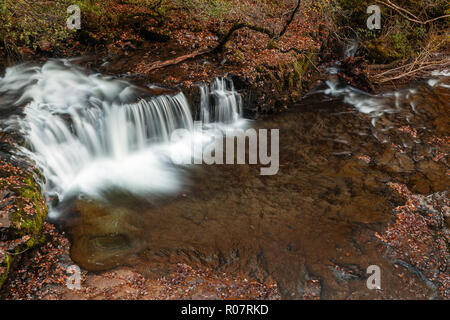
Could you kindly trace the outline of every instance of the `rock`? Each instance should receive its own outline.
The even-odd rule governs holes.
[[[0,231],[3,232],[5,231],[1,229],[4,229],[9,228],[11,223],[10,219],[10,215],[5,211],[0,211]]]
[[[400,172],[410,172],[414,170],[414,163],[410,158],[410,157],[405,154],[396,154],[396,156],[395,156],[398,161],[398,165],[400,169],[399,173]]]
[[[357,265],[341,265],[335,264],[334,266],[329,268],[333,271],[334,276],[337,280],[342,281],[360,280],[364,279],[364,273],[361,267]]]
[[[19,254],[42,243],[44,239],[42,235],[43,224],[47,213],[47,209],[39,184],[37,182],[38,176],[35,172],[34,168],[26,166],[21,166],[19,162],[13,162],[11,156],[4,159],[0,171],[0,184],[2,187],[0,191],[0,233],[0,289],[5,282],[12,264],[16,259]]]

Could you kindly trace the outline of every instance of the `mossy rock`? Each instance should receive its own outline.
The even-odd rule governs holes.
[[[16,200],[15,206],[17,209],[12,215],[11,219],[12,223],[12,232],[17,237],[22,237],[28,235],[32,237],[40,234],[44,221],[47,215],[47,208],[39,186],[36,182],[33,174],[30,174],[25,180],[25,186],[22,186],[17,192],[19,196]]]
[[[43,226],[47,215],[48,210],[41,192],[41,188],[37,182],[36,173],[31,173],[24,179],[22,184],[11,187],[11,191],[15,193],[14,202],[12,205],[11,218],[11,223],[8,232],[7,238],[11,240],[6,242],[8,246],[8,251],[3,254],[3,259],[0,263],[0,290],[6,279],[14,261],[13,257],[25,252],[30,249],[45,242],[46,238],[42,233]]]
[[[6,253],[5,253],[2,260],[0,262],[0,289],[1,289],[6,280],[11,267],[12,258],[10,254]]]

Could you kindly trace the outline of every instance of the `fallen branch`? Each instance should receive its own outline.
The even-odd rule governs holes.
[[[405,13],[406,14],[410,15],[413,18],[419,20],[419,18],[415,15],[407,10],[396,5],[389,0],[386,0],[386,3],[388,3],[384,5],[386,5],[388,4],[395,9],[396,9]],[[383,2],[381,1],[380,1],[381,3]]]
[[[196,58],[196,57],[210,53],[215,49],[202,49],[204,50],[199,50],[186,55],[180,56],[176,58],[164,61],[158,61],[152,64],[147,70],[147,72],[152,71],[158,69],[164,68],[169,66],[176,65],[190,59]]]
[[[391,81],[403,79],[404,78],[415,77],[423,73],[435,70],[439,68],[442,69],[448,68],[450,65],[450,58],[443,58],[445,59],[434,61],[423,61],[419,62],[416,60],[410,63],[394,69],[390,70],[377,74],[371,76],[371,79],[375,82],[379,84]]]
[[[293,20],[300,7],[301,1],[302,0],[298,0],[297,4],[292,13],[290,17],[285,24],[284,28],[282,30],[278,36],[279,38],[283,36],[286,32],[289,26]]]
[[[270,30],[266,28],[261,27],[252,25],[248,23],[244,22],[245,23],[235,23],[229,30],[222,38],[219,42],[219,43],[213,51],[216,52],[220,52],[228,41],[229,41],[234,32],[241,29],[246,28],[262,33],[267,34],[270,38],[274,38],[276,35]]]
[[[397,60],[387,64],[372,64],[367,66],[367,69],[370,70],[388,70],[386,69],[393,70],[391,69],[397,66],[397,65],[401,63],[401,61]]]
[[[159,69],[178,64],[183,62],[206,54],[213,53],[217,53],[221,51],[225,45],[230,39],[233,33],[238,30],[245,28],[247,28],[269,35],[271,38],[274,37],[274,33],[270,30],[265,28],[260,27],[251,25],[247,23],[235,23],[230,29],[222,38],[219,43],[215,48],[209,49],[203,49],[172,59],[164,61],[158,61],[152,64],[147,70],[147,72]]]
[[[422,49],[415,59],[399,66],[393,67],[387,70],[377,69],[368,70],[372,75],[371,77],[374,82],[381,83],[407,78],[416,77],[426,72],[432,71],[437,68],[447,68],[450,64],[450,58],[444,57],[439,57],[434,54],[437,48],[438,48],[443,44],[444,40],[439,42],[429,42],[426,47]]]
[[[297,4],[292,13],[290,17],[286,22],[283,28],[279,34],[277,34],[271,30],[263,27],[253,25],[246,22],[239,23],[235,23],[228,31],[219,41],[218,45],[214,48],[210,49],[204,49],[196,51],[192,53],[175,58],[170,60],[164,61],[158,61],[152,64],[147,71],[152,71],[158,69],[164,68],[169,66],[176,65],[185,61],[191,59],[207,54],[212,53],[217,53],[221,52],[226,44],[231,38],[233,34],[237,31],[245,28],[262,33],[268,35],[272,39],[278,38],[284,35],[299,9],[300,8],[301,0],[298,0]],[[293,48],[288,50],[289,51],[293,50],[299,53],[306,54],[298,49]]]

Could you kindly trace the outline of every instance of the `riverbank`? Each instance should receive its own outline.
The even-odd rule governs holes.
[[[200,176],[191,194],[158,209],[145,213],[145,208],[139,209],[140,217],[122,210],[120,214],[128,217],[123,224],[125,237],[145,233],[152,245],[136,257],[135,263],[127,261],[133,268],[119,268],[114,271],[88,272],[82,283],[83,291],[76,294],[66,288],[68,260],[67,244],[52,253],[38,251],[29,254],[36,255],[28,264],[25,256],[12,275],[4,297],[103,298],[120,298],[125,293],[114,288],[114,280],[109,288],[115,293],[107,296],[99,284],[115,276],[125,281],[121,275],[131,273],[130,279],[145,277],[144,286],[152,286],[155,275],[172,277],[178,263],[186,270],[205,276],[204,267],[213,266],[213,273],[221,280],[223,272],[244,286],[245,279],[258,282],[256,293],[274,289],[274,278],[284,298],[369,298],[389,299],[446,298],[448,294],[447,250],[448,236],[448,213],[447,196],[442,192],[448,184],[448,123],[444,122],[447,105],[443,99],[446,83],[444,78],[416,88],[412,96],[407,89],[385,97],[397,97],[392,101],[382,96],[353,96],[353,104],[383,105],[386,109],[397,103],[411,107],[420,101],[420,109],[402,108],[390,115],[386,114],[371,125],[370,118],[335,100],[332,104],[323,103],[311,93],[304,103],[287,112],[265,118],[264,126],[280,128],[284,132],[282,144],[281,175],[267,185],[250,175],[251,183],[232,185],[230,181],[240,182],[247,169],[222,170],[207,167],[206,180]],[[83,248],[83,239],[91,224],[100,223],[95,229],[104,228],[105,215],[114,215],[114,207],[109,210],[86,205],[78,208],[88,219],[86,227],[80,226],[72,243],[77,249],[77,259],[88,260],[90,247]],[[382,266],[385,290],[367,293],[364,274],[365,264],[375,262]],[[240,218],[241,224],[227,213],[244,206],[233,195],[237,186],[248,196],[241,200],[252,205]],[[431,195],[427,197],[415,196],[403,190],[407,203],[393,191],[405,189],[399,183],[407,185],[414,194]],[[289,274],[288,262],[298,261],[299,274]],[[48,296],[39,296],[41,282],[49,284]],[[280,239],[287,246],[286,252],[273,247]],[[163,296],[138,293],[127,297],[144,298]],[[165,236],[177,243],[172,248],[166,248]],[[269,202],[260,198],[273,193],[278,195]],[[203,207],[216,207],[204,218]],[[197,289],[190,288],[192,295],[174,296],[186,298],[196,296]],[[277,229],[270,222],[274,214],[279,222]],[[301,284],[300,294],[295,295],[295,282]],[[201,235],[190,245],[185,246],[195,234]],[[212,288],[221,288],[220,282],[211,281]],[[289,203],[294,201],[296,214],[292,214]],[[332,245],[323,247],[325,234]],[[246,293],[243,298],[256,298],[260,296]],[[285,224],[295,229],[286,233]],[[223,194],[228,200],[224,203],[219,200]],[[222,183],[207,183],[212,178]],[[277,259],[270,258],[275,248]],[[53,233],[50,239],[57,239],[59,234]],[[147,219],[139,219],[145,214],[151,214]],[[254,261],[253,250],[259,253]],[[263,217],[257,214],[260,209],[264,212]],[[312,239],[310,233],[321,235]],[[191,208],[186,216],[186,206]]]

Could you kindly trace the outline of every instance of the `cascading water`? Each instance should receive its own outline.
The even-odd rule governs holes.
[[[11,113],[9,109],[24,110],[24,117],[17,117],[6,123],[21,130],[28,139],[31,149],[24,149],[39,165],[47,179],[46,188],[49,193],[58,193],[61,200],[80,191],[94,197],[104,188],[115,187],[138,193],[177,193],[176,197],[165,203],[143,203],[134,197],[117,197],[108,203],[83,199],[72,206],[79,216],[66,219],[71,238],[71,258],[79,267],[95,271],[106,270],[121,265],[135,266],[147,273],[165,271],[165,265],[189,261],[199,265],[203,263],[249,271],[253,274],[271,274],[290,297],[298,292],[303,296],[303,285],[311,274],[324,284],[320,295],[326,298],[367,297],[365,278],[360,283],[361,290],[355,291],[355,286],[341,285],[341,266],[363,266],[367,263],[384,266],[383,274],[392,275],[398,271],[387,261],[373,227],[392,223],[392,198],[385,183],[403,181],[420,193],[427,194],[443,190],[448,186],[445,143],[428,143],[433,137],[443,141],[448,134],[448,72],[435,72],[431,80],[421,85],[390,93],[371,95],[338,82],[335,75],[315,98],[319,104],[310,104],[306,98],[303,105],[260,122],[254,126],[280,129],[280,173],[269,178],[259,177],[257,171],[246,165],[227,167],[211,166],[192,171],[192,184],[187,192],[175,192],[182,188],[184,175],[170,160],[170,150],[186,147],[186,139],[174,143],[167,138],[178,128],[194,132],[198,123],[192,122],[191,111],[182,93],[154,98],[125,82],[94,75],[88,76],[75,67],[50,61],[40,68],[21,66],[8,69],[4,78],[0,78],[0,112]],[[222,90],[217,90],[203,87],[201,108],[206,129],[236,126],[239,122],[221,115],[234,115],[241,111],[240,98],[229,85]],[[389,277],[387,292],[399,292],[404,286],[403,277]],[[215,96],[220,92],[225,101],[218,108],[229,106],[232,112],[216,114]],[[411,119],[412,135],[403,131]],[[378,127],[373,127],[369,119],[376,119]],[[433,128],[428,136],[422,128]]]
[[[0,79],[0,94],[11,96],[12,103],[17,107],[24,105],[24,117],[14,117],[7,122],[26,136],[30,148],[19,148],[36,161],[46,177],[46,190],[48,194],[56,194],[61,200],[76,193],[83,193],[93,196],[100,196],[104,188],[121,188],[134,193],[145,194],[171,193],[179,189],[183,181],[176,168],[170,161],[170,153],[179,145],[171,142],[171,134],[178,129],[184,129],[188,132],[194,132],[194,123],[190,107],[183,93],[154,97],[142,93],[140,89],[126,82],[97,75],[87,75],[67,61],[49,61],[41,67],[18,66],[7,70],[4,78]],[[217,78],[210,88],[203,85],[201,106],[202,120],[206,123],[218,122],[231,124],[239,120],[242,108],[240,97],[229,80]],[[213,96],[214,104],[208,103]]]
[[[238,121],[242,115],[242,100],[240,95],[237,95],[232,81],[225,78],[217,78],[210,86],[206,85],[201,86],[201,95],[200,118],[203,123],[209,123],[213,122],[224,123],[232,123]]]
[[[345,85],[336,78],[332,78],[326,81],[327,89],[317,91],[314,93],[322,93],[337,97],[342,97],[344,102],[355,107],[359,112],[371,115],[374,121],[379,117],[386,113],[394,113],[399,111],[403,107],[410,108],[411,112],[415,113],[418,103],[419,96],[417,94],[417,88],[406,88],[396,91],[379,94],[371,94],[350,86]],[[446,83],[450,74],[447,70],[442,71],[434,71],[431,78],[427,82],[430,88],[437,87],[450,88]],[[331,70],[330,74],[335,74],[334,70]]]

